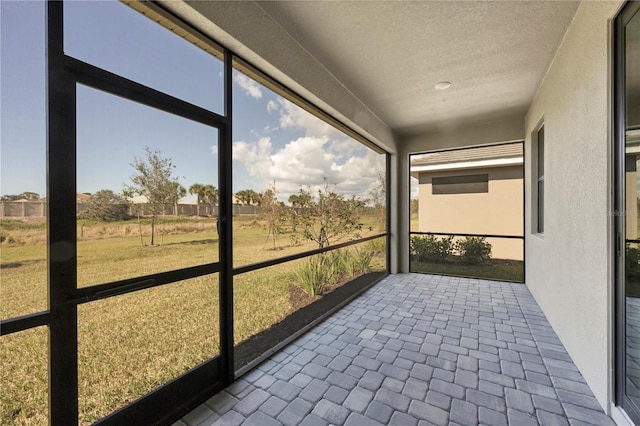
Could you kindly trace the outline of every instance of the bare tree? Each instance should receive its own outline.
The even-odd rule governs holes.
[[[379,229],[383,232],[386,228],[386,179],[384,173],[379,173],[376,184],[373,189],[371,189],[369,194],[373,203],[377,218],[379,222]]]
[[[263,193],[261,197],[261,211],[264,215],[266,219],[267,235],[267,239],[272,238],[272,247],[275,251],[278,236],[285,230],[283,226],[286,221],[286,217],[285,210],[282,203],[277,200],[276,183],[274,181],[272,186]]]

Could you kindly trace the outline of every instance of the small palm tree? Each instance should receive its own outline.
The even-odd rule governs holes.
[[[171,197],[174,205],[174,213],[177,217],[179,215],[178,208],[178,204],[179,200],[185,196],[187,192],[187,190],[182,185],[177,182],[173,182],[174,190],[173,188],[173,193]]]
[[[210,212],[213,216],[215,207],[218,203],[218,191],[216,187],[212,185],[208,184],[209,185],[204,185],[203,190],[203,200],[206,204],[210,206]]]
[[[203,204],[210,206],[211,215],[213,214],[214,208],[218,202],[218,191],[216,187],[209,184],[204,184],[196,183],[191,185],[189,189],[189,193],[197,196],[198,211],[198,215],[200,215],[200,205]]]

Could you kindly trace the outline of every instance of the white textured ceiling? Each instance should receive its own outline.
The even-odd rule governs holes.
[[[547,1],[471,1],[467,2],[433,1],[402,2],[396,1],[356,2],[346,1],[281,1],[257,3],[266,13],[391,128],[399,132],[423,131],[447,123],[493,120],[525,113],[577,9],[579,2]],[[434,84],[444,80],[452,82],[453,86],[445,91],[434,90]]]

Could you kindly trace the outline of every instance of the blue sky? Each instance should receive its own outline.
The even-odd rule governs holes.
[[[261,192],[275,183],[279,198],[284,199],[301,188],[315,188],[323,184],[325,178],[346,194],[367,197],[380,172],[384,172],[384,156],[377,154],[242,74],[234,72],[233,191],[250,188]],[[83,86],[77,85],[77,192],[90,192],[108,188],[120,193],[133,171],[131,164],[135,157],[144,157],[144,148],[158,149],[176,165],[175,174],[186,188],[196,182],[218,186],[217,171],[218,131],[212,128]],[[222,113],[222,62],[122,4],[110,2],[70,2],[65,7],[65,53],[87,62],[218,113]],[[0,2],[1,35],[0,82],[0,193],[4,195],[31,191],[46,195],[46,136],[44,37],[44,2]]]

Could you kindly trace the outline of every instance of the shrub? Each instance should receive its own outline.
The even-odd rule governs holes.
[[[421,236],[410,236],[410,255],[418,261],[423,262],[427,262],[427,248],[429,245],[428,241],[428,237],[434,238],[431,236],[425,237]]]
[[[318,255],[324,258],[325,266],[327,270],[327,283],[331,286],[337,284],[345,270],[343,264],[343,259],[345,251],[339,250],[335,250],[324,254]]]
[[[360,274],[365,274],[369,269],[370,264],[374,255],[373,251],[367,248],[362,249],[356,249],[353,255],[355,266],[355,274],[351,275]]]
[[[354,254],[350,251],[346,250],[342,255],[341,259],[344,272],[351,276],[356,275],[358,267],[357,266],[357,262]]]
[[[319,256],[312,256],[314,257],[307,258],[304,263],[295,273],[296,278],[297,280],[296,285],[306,293],[311,296],[323,294],[326,286],[325,272],[326,273]]]
[[[85,219],[103,221],[108,222],[126,220],[130,218],[129,213],[129,205],[124,197],[109,190],[100,190],[93,195],[87,202],[83,203],[81,212],[77,215],[79,219]]]
[[[376,238],[376,239],[368,241],[366,244],[366,249],[373,252],[374,255],[378,255],[385,254],[386,252],[386,239],[384,238]]]
[[[460,260],[464,263],[471,264],[478,264],[488,260],[491,258],[491,251],[492,247],[490,243],[487,242],[485,237],[465,237],[465,238],[456,242],[455,247],[460,256]]]
[[[296,285],[306,293],[311,296],[323,295],[329,288],[337,284],[344,275],[354,276],[363,274],[369,271],[370,264],[375,253],[368,248],[361,249],[357,248],[353,251],[347,250],[336,250],[307,258],[304,262],[295,272],[296,281]]]
[[[297,286],[310,296],[322,295],[330,287],[338,282],[343,270],[341,254],[336,251],[331,253],[318,255],[307,258],[301,267],[295,273],[297,281]]]
[[[446,261],[448,257],[452,255],[454,247],[452,235],[439,239],[430,233],[425,236],[412,236],[410,240],[410,247],[411,255],[416,257],[414,258],[421,262],[433,262],[440,263]]]

